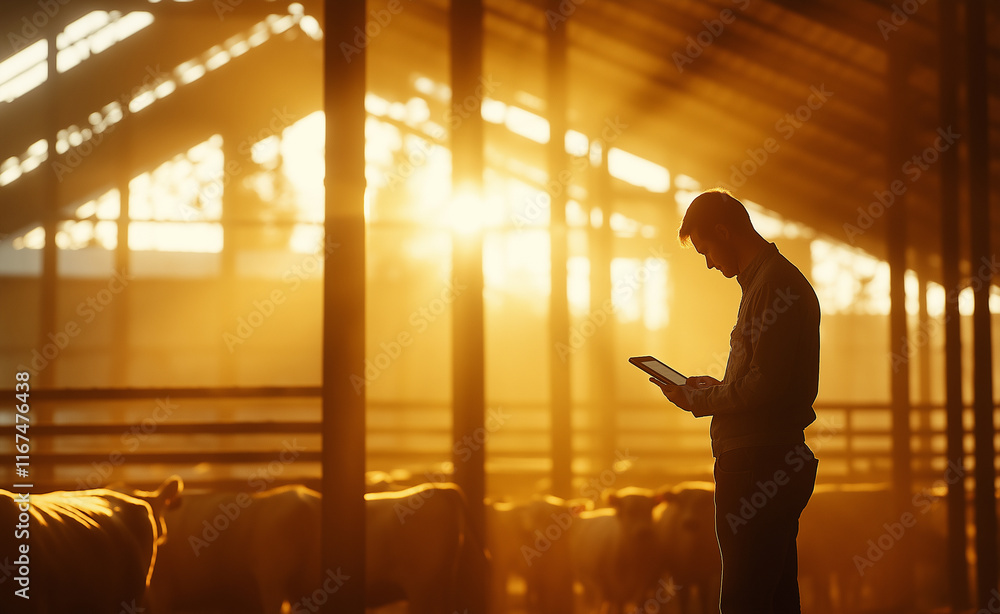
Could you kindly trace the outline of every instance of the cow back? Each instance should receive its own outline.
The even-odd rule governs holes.
[[[294,601],[296,596],[314,588],[313,575],[319,564],[312,554],[319,529],[319,494],[303,486],[287,486],[260,492],[210,492],[186,493],[182,505],[164,514],[168,538],[160,549],[150,586],[154,614],[164,614],[196,608],[216,608],[226,610],[278,612],[284,599]]]
[[[147,579],[154,556],[156,535],[155,520],[149,505],[140,499],[105,489],[83,491],[62,491],[30,496],[30,524],[28,541],[30,564],[30,600],[3,611],[39,613],[62,612],[110,614],[141,606]],[[0,491],[0,515],[5,523],[19,513],[12,493]],[[13,544],[4,544],[5,555],[12,552]]]

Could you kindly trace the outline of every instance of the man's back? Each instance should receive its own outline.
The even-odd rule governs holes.
[[[819,304],[811,285],[796,267],[780,254],[774,244],[767,244],[737,277],[743,292],[736,324],[731,335],[731,348],[725,376],[720,386],[715,386],[696,399],[695,416],[713,415],[711,431],[714,456],[729,450],[749,446],[795,444],[803,441],[802,430],[816,419],[811,405],[817,396],[819,371]]]

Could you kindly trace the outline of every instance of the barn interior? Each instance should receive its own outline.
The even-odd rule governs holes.
[[[660,489],[714,479],[708,420],[677,409],[626,359],[653,354],[683,373],[723,377],[741,290],[677,240],[677,229],[691,199],[708,188],[725,187],[746,204],[756,228],[802,271],[816,290],[822,308],[820,387],[806,441],[821,460],[817,489],[889,493],[846,545],[848,579],[802,584],[803,603],[817,611],[972,612],[989,606],[997,591],[995,329],[1000,297],[994,278],[1000,234],[1000,113],[1000,7],[985,0],[372,0],[353,2],[234,0],[6,0],[0,7],[0,331],[1,386],[15,399],[18,372],[30,374],[30,432],[13,409],[0,412],[3,484],[31,482],[36,492],[97,488],[118,482],[149,489],[175,473],[188,488],[253,492],[294,483],[324,492],[323,558],[364,577],[364,492],[454,480],[468,495],[472,527],[485,531],[489,504],[548,494],[601,507],[606,491],[629,487]],[[348,582],[321,606],[331,612],[364,612],[363,585]],[[508,612],[530,611],[523,582],[513,579]],[[907,539],[891,532],[903,517],[930,531]],[[685,604],[661,601],[654,611],[683,611]],[[30,455],[16,447],[30,433]]]

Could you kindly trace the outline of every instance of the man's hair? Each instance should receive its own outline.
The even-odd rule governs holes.
[[[691,245],[691,235],[696,232],[700,237],[715,233],[716,224],[722,224],[734,231],[740,232],[752,228],[749,215],[743,204],[728,191],[722,188],[713,188],[702,193],[693,200],[686,211],[678,232],[679,239],[682,245]]]

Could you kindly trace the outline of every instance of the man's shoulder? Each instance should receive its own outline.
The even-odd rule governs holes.
[[[786,275],[794,277],[799,277],[808,284],[808,278],[802,272],[795,263],[791,261],[779,250],[775,250],[773,257],[769,258],[764,267],[768,272],[774,275]]]
[[[792,289],[807,294],[813,301],[817,300],[815,291],[809,280],[798,267],[778,251],[764,265],[761,277],[763,284],[777,290],[784,288]]]

